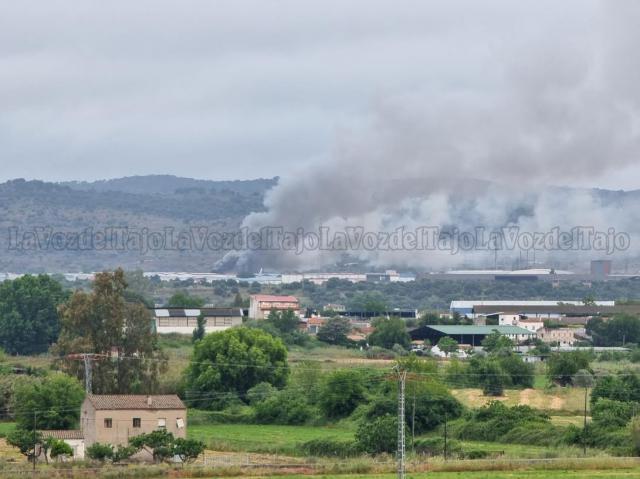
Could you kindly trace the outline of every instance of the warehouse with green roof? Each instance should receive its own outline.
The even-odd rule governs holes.
[[[487,326],[465,325],[425,325],[409,331],[412,341],[429,340],[432,344],[436,344],[442,337],[447,336],[452,338],[460,344],[468,344],[474,346],[479,346],[484,338],[496,331],[501,334],[506,336],[515,341],[521,341],[526,339],[535,337],[537,334],[528,330],[517,326],[503,326],[491,325]]]

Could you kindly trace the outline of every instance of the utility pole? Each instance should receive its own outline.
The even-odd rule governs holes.
[[[587,454],[586,438],[587,424],[587,405],[588,391],[588,387],[589,386],[585,385],[584,407],[584,416],[583,437],[583,452],[585,457]]]
[[[399,386],[398,391],[398,422],[397,457],[397,475],[398,479],[405,479],[405,395],[406,371],[399,368],[397,368]]]
[[[37,433],[37,413],[38,412],[34,411],[33,433],[33,472],[35,476],[36,465],[36,461]]]
[[[412,415],[412,426],[411,437],[412,453],[416,454],[415,453],[415,429],[416,407],[416,385],[414,382],[413,392]]]
[[[444,459],[446,462],[448,453],[447,450],[447,444],[448,434],[447,427],[448,417],[447,413],[445,413],[444,430]]]
[[[82,360],[84,367],[85,392],[88,394],[92,394],[92,371],[93,361],[97,361],[111,357],[107,355],[99,353],[88,353],[73,353],[66,356],[68,359],[75,360]]]
[[[92,377],[91,360],[88,354],[84,354],[83,357],[85,373],[85,390],[87,394],[92,394]]]

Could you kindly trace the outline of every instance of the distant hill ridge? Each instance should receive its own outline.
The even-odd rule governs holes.
[[[55,183],[32,180],[16,179],[0,184],[0,271],[23,272],[92,271],[117,267],[163,270],[209,270],[222,253],[215,251],[186,252],[165,250],[152,254],[142,254],[138,251],[62,250],[17,251],[10,249],[10,230],[16,228],[21,232],[28,232],[49,228],[59,232],[78,231],[88,228],[100,231],[110,227],[127,227],[139,230],[146,228],[150,231],[163,231],[169,227],[178,232],[194,226],[205,226],[214,231],[235,231],[249,213],[264,211],[264,194],[277,183],[278,178],[230,181],[199,180],[165,175],[152,175],[91,182],[69,182]]]
[[[267,179],[260,178],[251,180],[205,180],[167,175],[147,175],[143,176],[135,176],[89,182],[83,181],[70,181],[57,183],[60,185],[69,187],[76,190],[104,192],[109,191],[117,191],[138,194],[163,194],[179,192],[180,190],[201,189],[209,190],[214,189],[219,191],[226,190],[244,194],[263,193],[277,184],[278,177]]]

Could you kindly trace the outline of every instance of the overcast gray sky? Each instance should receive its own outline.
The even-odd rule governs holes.
[[[601,12],[596,0],[531,1],[323,0],[232,0],[40,1],[0,0],[0,180],[19,177],[49,180],[87,180],[134,175],[164,173],[201,178],[224,179],[284,176],[306,164],[318,164],[333,154],[337,140],[359,130],[389,101],[457,95],[487,105],[500,96],[515,59],[525,66],[533,45],[544,44],[550,52],[558,45],[571,46],[588,63],[591,50],[601,42]],[[557,183],[640,189],[640,169],[632,164],[585,179],[559,178]],[[525,70],[525,82],[544,73]]]

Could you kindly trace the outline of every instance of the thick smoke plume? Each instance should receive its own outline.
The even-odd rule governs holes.
[[[265,226],[282,226],[286,231],[315,230],[322,225],[338,231],[350,226],[361,226],[368,231],[392,231],[401,226],[411,228],[428,225],[474,230],[478,225],[490,229],[513,225],[527,231],[548,231],[554,227],[590,226],[605,231],[612,227],[632,234],[631,251],[625,254],[635,255],[638,213],[628,205],[639,204],[637,195],[628,194],[622,199],[594,191],[551,187],[572,181],[596,181],[604,171],[621,170],[640,159],[640,55],[636,54],[640,39],[640,6],[639,2],[608,2],[593,26],[597,34],[590,43],[539,39],[536,45],[520,48],[504,67],[498,87],[488,95],[457,89],[442,97],[421,90],[381,101],[373,108],[368,124],[358,129],[340,132],[331,158],[282,179],[264,200],[268,212],[250,215],[244,225],[256,231]],[[441,251],[350,251],[350,256],[378,267],[392,266],[437,269],[457,266],[494,264],[495,254],[479,251],[453,255]],[[228,255],[225,262],[237,261],[236,268],[275,268],[283,270],[301,270],[328,267],[345,256],[343,251],[273,252],[245,251]],[[590,251],[566,260],[566,253],[540,253],[540,260],[559,265],[601,256]],[[500,262],[512,262],[521,252],[501,253]]]

